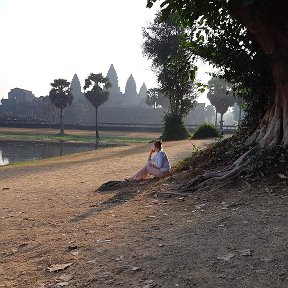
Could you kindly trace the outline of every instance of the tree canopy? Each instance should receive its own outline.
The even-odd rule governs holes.
[[[169,113],[164,118],[164,129],[162,136],[162,140],[170,140],[183,139],[189,137],[189,133],[184,125],[183,119],[196,104],[197,91],[193,82],[196,70],[190,70],[193,65],[191,57],[186,54],[186,50],[181,45],[182,39],[185,35],[185,29],[179,25],[174,17],[170,16],[161,23],[160,14],[158,14],[150,25],[145,29],[143,29],[143,53],[147,58],[152,60],[152,67],[157,77],[159,89],[163,95],[169,99]]]
[[[192,65],[191,58],[187,55],[185,50],[180,45],[183,37],[185,34],[185,29],[177,24],[174,18],[170,16],[161,23],[159,13],[148,27],[143,29],[143,36],[144,40],[143,45],[143,53],[147,58],[152,60],[152,66],[153,70],[156,74],[160,90],[163,95],[169,99],[171,114],[180,116],[181,118],[187,115],[191,109],[195,106],[197,94],[193,84],[194,76],[190,74]]]
[[[225,80],[214,77],[212,77],[208,82],[208,86],[209,90],[207,96],[207,97],[216,110],[216,113],[220,113],[221,117],[220,124],[221,127],[223,124],[223,116],[227,111],[229,107],[233,106],[234,102],[235,104],[235,99],[230,85]]]
[[[265,8],[264,2],[272,2],[268,0],[262,1],[257,0],[253,1],[235,0],[228,1],[224,0],[213,1],[207,0],[188,0],[178,1],[169,0],[165,1],[161,1],[161,15],[162,19],[166,19],[170,15],[177,15],[177,19],[183,27],[189,27],[183,46],[190,55],[200,56],[203,59],[219,69],[222,77],[232,84],[238,96],[244,98],[246,103],[245,108],[247,112],[246,127],[250,132],[254,131],[262,118],[270,103],[270,100],[274,95],[275,86],[273,82],[271,67],[271,57],[264,51],[252,32],[240,21],[235,17],[232,11],[235,3],[244,6],[249,6],[253,5],[255,12],[257,7]],[[156,0],[147,0],[147,7],[151,7]]]
[[[91,73],[85,80],[85,84],[83,88],[84,90],[84,95],[87,99],[95,108],[95,123],[96,139],[100,138],[99,137],[98,126],[98,117],[97,113],[98,111],[98,107],[107,101],[109,96],[109,92],[106,90],[111,87],[111,85],[108,78],[107,77],[103,77],[102,73],[98,73],[98,74]]]
[[[147,92],[146,104],[149,106],[152,106],[155,110],[155,108],[160,106],[164,108],[167,108],[168,104],[168,99],[165,97],[164,97],[159,88],[149,88]]]
[[[253,173],[267,163],[273,164],[287,153],[288,137],[288,48],[288,36],[287,32],[288,22],[288,9],[287,0],[183,0],[179,1],[167,0],[161,0],[160,8],[162,21],[168,18],[172,13],[181,25],[189,28],[186,38],[182,44],[186,51],[195,57],[201,57],[216,67],[220,69],[220,76],[232,84],[237,96],[243,99],[246,115],[238,135],[243,137],[232,137],[217,147],[223,145],[222,155],[228,155],[226,164],[223,168],[212,171],[207,171],[202,175],[195,178],[185,187],[185,191],[192,191],[216,184],[228,178],[234,178],[243,173]],[[147,0],[147,7],[151,7],[156,0]]]

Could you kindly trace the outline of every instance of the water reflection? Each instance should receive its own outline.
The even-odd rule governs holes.
[[[3,157],[3,154],[1,150],[0,153],[0,165],[4,165],[9,164],[9,162],[8,158]]]
[[[88,144],[66,143],[62,141],[57,143],[53,142],[44,142],[46,143],[40,142],[18,141],[0,141],[0,165],[5,165],[10,163],[40,159],[48,158],[65,155],[73,153],[83,152],[93,150],[95,149],[95,144]],[[98,145],[98,148],[103,148],[109,146],[116,146],[111,144],[105,144],[105,146],[102,145]]]

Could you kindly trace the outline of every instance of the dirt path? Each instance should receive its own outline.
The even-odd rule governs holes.
[[[137,171],[146,161],[151,144],[137,144],[130,146],[112,148],[49,159],[44,160],[18,167],[8,167],[0,171],[0,183],[1,199],[0,203],[1,235],[0,287],[50,287],[49,283],[54,285],[59,282],[53,273],[47,272],[49,265],[70,261],[76,264],[74,257],[66,251],[67,247],[76,244],[84,249],[95,246],[96,240],[105,237],[97,232],[93,232],[97,226],[102,227],[105,234],[105,213],[112,215],[110,211],[103,212],[102,217],[88,217],[81,222],[73,225],[73,219],[84,213],[96,214],[90,208],[111,199],[112,195],[95,193],[95,189],[105,182],[111,180],[121,180]],[[194,145],[204,148],[210,141],[187,141],[165,143],[165,149],[173,166],[177,161],[190,155]],[[119,230],[126,223],[121,223],[118,228],[119,221],[115,221],[114,228],[121,234]],[[129,213],[124,208],[123,213]],[[83,279],[75,281],[81,283]],[[65,259],[68,254],[69,261]],[[125,216],[130,218],[130,214]]]
[[[145,161],[151,144],[136,144],[129,147],[111,148],[41,161],[20,167],[7,168],[0,170],[0,287],[34,288],[78,287],[101,288],[127,287],[144,288],[158,287],[169,288],[175,287],[220,288],[288,288],[288,236],[287,215],[288,199],[286,178],[253,177],[247,178],[243,177],[232,182],[223,183],[223,187],[195,192],[189,196],[170,193],[178,184],[189,180],[189,172],[183,172],[163,180],[133,183],[114,191],[103,192],[95,191],[102,183],[111,180],[120,180],[136,171]],[[189,155],[194,144],[203,149],[207,143],[203,142],[180,141],[163,144],[172,164]]]

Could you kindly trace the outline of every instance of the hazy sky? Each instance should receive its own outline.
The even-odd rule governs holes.
[[[150,9],[146,8],[146,0],[13,0],[0,0],[0,35],[1,39],[0,50],[0,98],[6,98],[10,89],[17,87],[32,91],[37,96],[48,95],[50,88],[50,84],[54,79],[63,78],[71,81],[75,72],[77,74],[82,86],[86,77],[91,73],[101,73],[106,76],[110,65],[114,64],[118,77],[120,88],[124,92],[126,82],[131,73],[134,77],[138,92],[144,81],[148,89],[156,86],[156,78],[150,69],[151,63],[142,54],[142,27],[147,27],[149,22],[153,21],[157,7]]]

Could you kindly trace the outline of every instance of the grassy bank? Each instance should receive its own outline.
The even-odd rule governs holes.
[[[55,141],[71,142],[84,143],[95,143],[95,135],[84,135],[80,132],[78,136],[77,133],[69,134],[69,132],[63,136],[61,136],[56,134],[48,133],[35,132],[31,131],[0,131],[0,140],[23,141]],[[109,143],[146,143],[155,139],[156,138],[150,137],[128,137],[122,136],[108,136],[100,137],[98,142]]]

